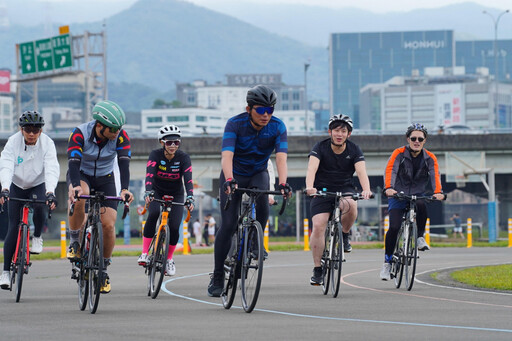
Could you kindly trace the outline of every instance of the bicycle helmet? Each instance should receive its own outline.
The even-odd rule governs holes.
[[[114,102],[106,100],[104,100],[97,103],[93,108],[92,113],[92,117],[99,122],[105,126],[117,129],[121,129],[126,122],[126,118],[124,112],[119,105]]]
[[[40,127],[44,126],[45,124],[44,120],[41,114],[36,111],[26,111],[20,116],[19,121],[19,125],[22,127],[29,125],[34,125]]]
[[[258,85],[248,90],[247,97],[246,96],[247,104],[251,107],[255,105],[260,105],[266,107],[271,107],[275,105],[277,100],[277,96],[275,91],[268,87],[264,85]]]
[[[179,127],[175,125],[164,125],[159,129],[158,134],[158,139],[159,141],[163,139],[165,137],[170,135],[174,138],[180,138],[181,136],[181,132]]]
[[[352,119],[349,116],[341,114],[339,115],[335,115],[330,118],[328,126],[330,130],[331,130],[336,127],[337,127],[341,124],[345,124],[350,132],[353,130],[353,123]]]
[[[413,131],[421,131],[424,133],[425,137],[426,138],[428,134],[426,127],[424,125],[417,123],[412,123],[407,129],[406,133],[406,137],[409,137]]]

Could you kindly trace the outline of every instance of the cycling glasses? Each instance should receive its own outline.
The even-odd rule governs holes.
[[[30,133],[37,134],[40,132],[41,128],[41,127],[38,126],[28,125],[22,128],[25,133],[30,134]]]
[[[267,114],[272,115],[274,111],[274,107],[255,107],[254,109],[258,114],[263,115],[266,113],[269,113]]]
[[[418,140],[419,142],[423,142],[425,139],[422,137],[410,137],[410,140],[414,142],[416,142]]]
[[[112,133],[116,133],[122,128],[119,128],[109,127],[110,132]]]
[[[165,146],[169,146],[170,147],[174,145],[174,146],[179,147],[181,141],[179,140],[162,140],[163,143],[164,141]]]

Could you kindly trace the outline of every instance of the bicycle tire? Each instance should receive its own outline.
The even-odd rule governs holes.
[[[147,296],[150,297],[151,295],[151,291],[152,281],[151,272],[153,261],[155,251],[154,248],[157,235],[155,234],[152,239],[150,245],[148,249],[148,257],[147,259],[145,267],[144,265],[146,275],[148,276],[147,287]]]
[[[233,236],[230,249],[224,265],[224,286],[223,291],[221,295],[223,305],[225,309],[230,309],[234,301],[236,294],[236,288],[238,280],[237,273],[237,268],[241,267],[237,259],[238,252],[236,251],[238,244],[238,227],[237,230]]]
[[[86,249],[86,233],[88,225],[87,223],[82,233],[81,243],[80,250],[80,259],[76,264],[78,272],[77,280],[78,288],[78,298],[79,308],[82,312],[87,307],[88,297],[88,276],[87,278],[88,271],[85,265],[87,260],[88,252]]]
[[[407,260],[405,264],[405,273],[406,287],[409,292],[412,289],[414,282],[416,266],[418,248],[417,250],[417,230],[416,223],[414,222],[409,225],[410,231],[408,235],[407,252],[406,256]]]
[[[25,272],[26,260],[27,246],[27,242],[28,226],[25,224],[23,224],[21,234],[21,238],[18,250],[16,265],[16,302],[19,302],[21,297],[23,278]]]
[[[340,286],[341,278],[342,267],[344,255],[342,233],[341,225],[337,224],[334,228],[334,233],[332,237],[332,250],[330,263],[331,287],[331,293],[335,299],[338,295]]]
[[[87,265],[89,274],[88,278],[89,284],[88,283],[89,309],[90,313],[93,314],[96,312],[99,302],[102,278],[103,276],[103,238],[101,222],[97,222],[94,227],[92,226],[89,252]]]
[[[150,285],[151,293],[151,298],[154,299],[158,296],[161,286],[165,272],[167,259],[169,250],[169,229],[167,225],[163,229],[159,229],[159,235],[157,244],[154,250],[156,250],[155,255],[154,253],[153,261],[150,273],[151,279],[151,287]]]
[[[405,223],[402,223],[397,236],[394,252],[393,253],[393,257],[391,273],[394,278],[395,286],[398,289],[401,285],[403,277],[403,269],[404,261],[403,263],[404,255],[404,233]]]
[[[263,242],[263,233],[261,225],[258,221],[253,221],[250,225],[245,228],[244,243],[242,256],[241,273],[241,280],[242,302],[243,309],[248,313],[252,312],[257,302],[260,290],[263,272],[264,251]]]
[[[331,241],[330,238],[330,231],[332,222],[329,222],[326,228],[324,237],[325,239],[324,250],[321,261],[322,273],[323,278],[322,291],[325,296],[329,292],[329,288],[331,273],[331,268],[329,256],[329,250]]]

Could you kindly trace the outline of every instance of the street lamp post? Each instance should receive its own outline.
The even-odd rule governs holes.
[[[310,65],[311,64],[307,62],[305,63],[304,64],[304,88],[305,108],[305,114],[306,126],[305,124],[306,130],[306,135],[309,135],[309,129],[308,110],[308,106],[307,87],[307,71]]]
[[[494,115],[493,122],[496,129],[498,125],[498,114],[499,106],[498,102],[499,96],[498,92],[499,86],[498,74],[499,75],[498,68],[499,70],[498,61],[497,41],[498,33],[498,27],[499,21],[504,14],[509,13],[508,9],[499,14],[496,18],[490,13],[484,10],[482,14],[487,14],[492,19],[494,26],[494,40],[493,44],[494,66],[495,95],[494,98]]]

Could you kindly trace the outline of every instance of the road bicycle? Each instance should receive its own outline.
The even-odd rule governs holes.
[[[103,281],[105,265],[103,255],[103,233],[101,219],[101,204],[106,201],[116,201],[125,203],[122,219],[126,217],[129,211],[129,205],[124,198],[113,196],[107,196],[102,192],[96,192],[92,189],[90,195],[75,195],[75,199],[79,199],[87,200],[89,208],[85,225],[81,232],[79,254],[79,258],[75,259],[71,259],[72,267],[72,279],[76,279],[78,284],[78,297],[79,309],[83,311],[88,304],[91,315],[95,313],[99,302],[101,285]],[[74,212],[74,203],[71,203],[69,215],[72,216]]]
[[[401,225],[398,234],[392,258],[390,275],[394,280],[396,288],[400,288],[404,276],[405,274],[405,286],[409,292],[412,289],[414,282],[418,252],[417,241],[418,235],[416,219],[416,204],[418,200],[424,200],[428,202],[436,200],[434,196],[407,195],[402,192],[392,195],[395,199],[408,201],[406,209],[403,215]]]
[[[265,252],[263,244],[263,232],[261,224],[256,220],[254,209],[256,201],[260,195],[283,195],[280,191],[261,190],[253,188],[235,188],[232,193],[228,196],[224,209],[227,209],[230,204],[232,196],[236,191],[248,195],[249,199],[245,202],[240,200],[239,216],[237,222],[237,228],[232,238],[231,248],[225,261],[224,266],[224,287],[221,296],[224,308],[229,309],[232,305],[235,297],[238,280],[240,279],[240,286],[242,294],[242,304],[244,311],[248,313],[252,312],[257,302],[261,285]],[[287,199],[284,195],[279,215],[283,213],[286,206]]]
[[[170,234],[169,227],[167,223],[169,214],[171,213],[172,207],[174,205],[185,206],[185,203],[174,202],[174,197],[169,195],[165,195],[160,199],[153,198],[152,200],[161,203],[161,210],[160,223],[158,229],[153,237],[148,250],[148,257],[145,265],[144,266],[146,275],[148,276],[148,296],[154,299],[158,296],[164,276],[166,268],[166,262],[168,258]],[[139,214],[142,215],[146,213],[147,209],[147,203]],[[190,211],[187,209],[187,216],[185,222],[190,221]]]
[[[37,196],[33,195],[32,199],[10,198],[8,200],[22,202],[23,204],[21,211],[21,218],[18,227],[18,234],[16,244],[15,252],[14,252],[10,267],[10,275],[11,281],[9,289],[12,291],[13,286],[16,284],[15,292],[16,296],[16,302],[20,302],[24,274],[28,274],[29,269],[32,264],[30,260],[30,246],[29,248],[30,231],[28,221],[29,214],[31,210],[31,206],[34,204],[48,204],[48,219],[51,219],[51,211],[50,207],[54,200],[37,200]],[[3,206],[2,204],[1,212],[3,212]],[[4,199],[9,196],[4,195]]]
[[[343,199],[346,197],[356,200],[364,199],[360,193],[329,192],[321,190],[310,196],[325,197],[334,197],[335,199],[333,212],[330,215],[325,234],[325,243],[324,250],[322,255],[321,262],[323,281],[322,287],[324,296],[328,294],[330,288],[332,296],[336,298],[339,292],[343,262],[345,262],[342,229],[341,217],[344,213],[343,208],[339,205],[343,206]]]

